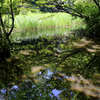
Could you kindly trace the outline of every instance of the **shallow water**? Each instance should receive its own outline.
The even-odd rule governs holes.
[[[68,34],[68,29],[64,27],[61,27],[57,28],[53,28],[39,29],[34,29],[34,30],[30,32],[31,31],[27,32],[25,30],[17,32],[14,32],[11,36],[11,40],[14,41],[18,41],[22,40],[31,39],[42,37],[43,37],[47,36],[46,37],[50,36],[54,36],[58,35],[56,36],[60,35],[64,35]]]

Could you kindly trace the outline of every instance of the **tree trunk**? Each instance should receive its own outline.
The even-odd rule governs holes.
[[[10,57],[11,53],[10,55],[10,45],[8,41],[9,40],[3,40],[1,41],[0,42],[0,61],[4,61],[5,59]]]
[[[10,49],[8,48],[3,48],[1,52],[0,53],[0,58],[1,60],[5,60],[6,58],[10,57]]]

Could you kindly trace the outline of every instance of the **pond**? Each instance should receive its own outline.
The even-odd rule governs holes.
[[[37,38],[42,37],[46,37],[55,36],[59,36],[68,35],[68,29],[65,27],[59,27],[55,28],[57,27],[53,27],[51,28],[40,29],[36,28],[38,29],[33,29],[33,31],[31,32],[26,32],[25,30],[17,32],[14,32],[11,36],[11,40],[16,42],[17,41],[25,40]]]
[[[72,77],[73,74],[79,75],[83,74],[86,77],[91,77],[93,73],[98,70],[94,66],[90,69],[86,68],[86,66],[85,66],[89,61],[92,56],[93,58],[93,54],[91,54],[85,51],[82,51],[83,49],[79,52],[77,54],[77,49],[75,49],[71,39],[68,32],[69,32],[66,28],[62,27],[59,28],[47,29],[44,30],[40,29],[35,29],[34,31],[30,32],[29,33],[23,30],[23,31],[13,33],[11,37],[12,41],[11,54],[12,52],[12,58],[7,59],[6,69],[6,73],[9,79],[5,78],[5,82],[6,80],[14,84],[10,84],[12,85],[7,84],[8,87],[5,88],[5,87],[0,90],[0,99],[3,100],[7,100],[5,99],[12,100],[34,100],[32,99],[39,100],[86,100],[91,100],[91,98],[88,99],[88,96],[84,95],[86,94],[81,92],[72,90],[71,87],[71,82],[68,80],[74,81],[74,79],[76,83],[79,81],[78,86],[74,84],[73,86],[82,91],[89,90],[87,87],[85,88],[84,84],[80,84],[83,82],[89,82],[82,77],[75,78],[77,77]],[[73,51],[74,48],[76,51],[73,53],[76,55],[72,55]],[[19,82],[15,82],[11,81],[14,79]],[[18,74],[18,78],[16,77],[17,75],[15,74]],[[89,92],[90,94],[91,90],[91,88]],[[89,87],[87,84],[85,85]],[[79,39],[75,40],[76,41]],[[70,57],[71,54],[72,56]]]
[[[70,94],[73,94],[70,89],[70,93],[66,93],[68,92],[68,89],[66,88],[66,84],[63,88],[63,84],[64,78],[56,74],[58,73],[55,68],[51,69],[49,66],[49,68],[45,68],[45,66],[42,70],[41,67],[36,66],[35,68],[34,65],[30,65],[28,66],[33,66],[32,71],[33,75],[32,73],[33,76],[35,71],[35,76],[33,77],[34,81],[33,81],[28,78],[24,80],[25,81],[18,84],[12,85],[10,87],[1,89],[0,92],[0,100],[6,100],[6,97],[9,100],[29,100],[33,99],[38,100],[61,100],[61,98],[69,97],[73,95]],[[41,29],[36,29],[31,33],[26,33],[24,30],[22,33],[20,32],[13,33],[11,37],[11,40],[16,43],[20,43],[24,41],[26,41],[26,47],[24,49],[26,49],[28,42],[28,41],[37,39],[37,43],[36,41],[32,44],[34,44],[34,47],[37,47],[38,43],[41,43],[38,41],[41,41],[41,37],[42,38],[46,37],[48,39],[48,37],[52,37],[52,36],[56,39],[53,39],[58,41],[58,42],[62,42],[62,43],[67,41],[67,38],[63,39],[59,39],[57,40],[57,37],[60,37],[66,35],[68,31],[65,27],[59,27],[57,28],[47,29],[43,30]],[[23,45],[20,45],[20,49],[21,49],[24,51],[19,51],[18,49],[18,52],[16,55],[19,53],[21,54],[19,55],[25,55],[22,57],[25,57],[27,61],[27,57],[30,56],[30,52],[29,55],[27,50],[25,51],[23,50]],[[47,43],[49,46],[50,44],[56,45],[54,40],[52,43],[51,42],[48,42],[52,40],[48,40],[47,41],[45,44]],[[38,61],[37,58],[40,58],[39,55],[36,55],[36,57],[31,58],[31,62],[34,59]],[[44,44],[45,41],[41,44],[40,45],[42,46],[43,44],[43,48],[46,50],[47,49]],[[50,51],[49,52],[47,51],[42,51],[45,52],[43,55],[47,52],[48,57],[49,56],[48,54]],[[58,53],[59,52],[62,50],[58,49]],[[58,83],[61,82],[62,84],[62,86],[61,84]],[[59,84],[59,85],[58,87],[57,84]],[[42,58],[45,59],[45,58],[46,57]],[[48,61],[50,61],[49,58]],[[27,64],[26,66],[29,64],[25,63]],[[19,48],[19,44],[18,47]],[[56,48],[58,48],[57,46]],[[11,66],[10,64],[9,66]],[[65,91],[67,90],[67,92]],[[36,45],[35,43],[36,42]],[[41,65],[41,62],[40,63]],[[56,78],[58,79],[55,79]],[[61,97],[60,96],[61,94]]]

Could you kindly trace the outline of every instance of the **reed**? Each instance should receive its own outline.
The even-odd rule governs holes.
[[[20,30],[21,31],[25,30],[29,32],[29,31],[33,31],[35,29],[50,29],[60,27],[64,27],[68,28],[73,29],[79,26],[79,24],[81,25],[82,20],[78,19],[80,18],[74,19],[73,18],[71,15],[64,13],[28,13],[25,15],[20,15],[16,16],[15,27],[16,25],[16,30]]]
[[[67,33],[65,32],[66,30],[68,34],[69,31],[80,28],[81,27],[86,26],[82,24],[84,23],[83,22],[82,20],[78,18],[74,18],[70,15],[66,13],[59,12],[59,13],[33,13],[27,12],[29,13],[27,13],[24,15],[20,14],[15,17],[15,30],[13,35],[11,36],[15,38],[15,37],[18,38],[24,37],[28,38],[36,36],[34,37],[36,37],[44,35],[49,36],[47,35],[59,34],[57,35],[62,34],[60,35],[65,34]]]

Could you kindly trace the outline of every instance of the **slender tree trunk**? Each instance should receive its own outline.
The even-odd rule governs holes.
[[[4,60],[9,57],[10,57],[11,53],[10,55],[10,41],[9,37],[11,34],[13,30],[14,26],[14,16],[13,7],[13,3],[12,5],[13,1],[11,0],[10,1],[10,6],[9,4],[11,18],[12,24],[11,23],[11,28],[10,28],[8,32],[7,29],[7,28],[3,20],[2,14],[3,16],[2,12],[3,6],[3,2],[1,3],[2,5],[1,4],[0,15],[0,61]],[[8,20],[9,20],[9,19],[8,18]]]

